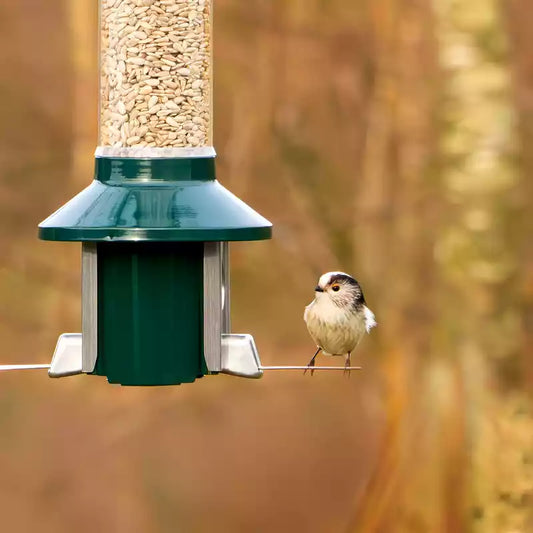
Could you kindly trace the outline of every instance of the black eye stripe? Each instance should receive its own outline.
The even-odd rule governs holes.
[[[337,282],[346,283],[349,285],[353,285],[357,286],[358,284],[356,280],[350,276],[345,274],[334,274],[329,281],[330,284],[339,283]]]

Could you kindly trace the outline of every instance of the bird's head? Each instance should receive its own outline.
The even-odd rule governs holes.
[[[350,308],[357,309],[366,303],[360,285],[354,278],[347,274],[342,272],[328,272],[321,276],[315,289],[315,296],[318,301],[328,297],[337,306],[343,308]]]

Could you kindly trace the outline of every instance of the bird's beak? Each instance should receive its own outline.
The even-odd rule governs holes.
[[[317,285],[315,288],[315,292],[324,292],[324,291],[321,287]]]

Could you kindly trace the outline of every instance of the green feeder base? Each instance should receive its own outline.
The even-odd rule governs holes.
[[[99,158],[95,161],[95,180],[84,190],[39,225],[39,235],[42,240],[84,241],[83,264],[83,371],[107,377],[110,383],[126,385],[166,385],[190,382],[208,373],[207,360],[211,374],[220,370],[222,333],[226,333],[223,317],[229,316],[228,297],[220,295],[226,290],[227,258],[219,242],[267,239],[271,237],[271,224],[219,184],[215,178],[214,158],[166,159]]]
[[[166,385],[192,382],[208,372],[203,355],[203,243],[166,243],[97,243],[98,282],[98,349],[94,374],[106,376],[110,383],[119,383],[123,385]]]

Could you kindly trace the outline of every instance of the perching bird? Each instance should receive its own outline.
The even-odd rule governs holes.
[[[325,355],[345,355],[345,369],[350,366],[351,352],[355,349],[365,332],[369,332],[371,328],[377,325],[374,314],[366,305],[362,290],[358,282],[348,274],[341,272],[328,272],[321,276],[315,289],[315,299],[305,308],[304,317],[308,330],[318,349],[308,364],[310,368],[314,367],[316,357],[321,350]]]

